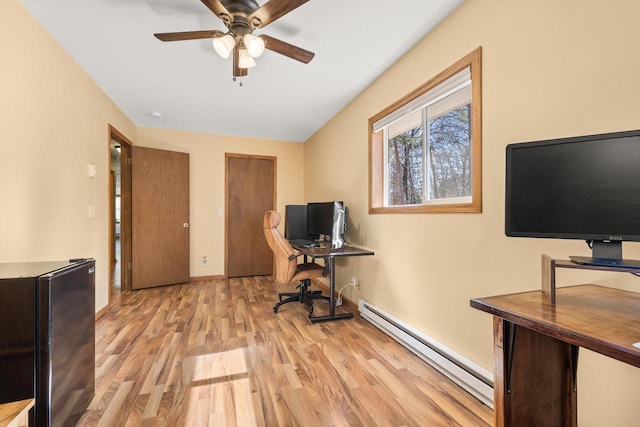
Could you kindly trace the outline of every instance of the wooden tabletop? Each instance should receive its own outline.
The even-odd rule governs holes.
[[[536,291],[474,299],[470,303],[471,307],[484,311],[514,323],[566,342],[586,348],[640,368],[640,350],[632,345],[640,342],[640,294],[596,285],[580,285],[560,288],[556,289],[556,303],[552,304],[546,301],[541,291]]]
[[[0,427],[18,427],[26,424],[21,423],[21,418],[24,419],[29,410],[34,404],[34,399],[27,399],[19,401],[0,404]]]

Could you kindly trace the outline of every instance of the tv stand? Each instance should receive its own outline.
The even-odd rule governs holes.
[[[628,364],[640,368],[640,351],[633,345],[640,341],[640,294],[596,285],[580,285],[559,288],[558,293],[558,304],[548,302],[539,290],[528,292],[474,299],[470,301],[470,306],[493,315],[494,349],[494,425],[498,427],[519,426],[554,426],[577,427],[577,377],[579,348],[582,347]]]
[[[592,249],[592,257],[600,259],[600,258],[609,259],[622,259],[622,241],[618,240],[587,240],[586,242],[588,246]]]
[[[570,427],[577,427],[577,377],[579,348],[582,347],[639,368],[640,361],[640,293],[632,292],[596,285],[569,286],[558,289],[558,300],[556,305],[555,268],[569,268],[632,273],[639,276],[638,268],[581,264],[566,260],[556,260],[542,254],[542,290],[472,299],[470,306],[493,315],[494,349],[494,425],[498,427],[559,425]]]
[[[604,260],[600,258],[574,257],[570,257],[571,260],[557,260],[543,254],[541,258],[542,277],[541,286],[542,292],[546,300],[552,304],[555,304],[556,298],[556,279],[555,268],[565,268],[595,270],[617,272],[627,272],[640,277],[640,261],[636,260],[618,260],[628,263],[638,263],[633,265],[617,263],[594,263],[588,262],[584,263],[579,261],[590,260]]]
[[[575,263],[587,266],[598,266],[619,268],[623,268],[640,269],[640,260],[628,259],[597,258],[591,257],[569,256],[570,260]]]

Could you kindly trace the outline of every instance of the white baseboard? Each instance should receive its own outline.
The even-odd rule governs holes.
[[[375,306],[361,299],[358,304],[361,317],[367,320],[383,331],[445,375],[487,405],[493,409],[493,374],[457,353],[442,344]]]

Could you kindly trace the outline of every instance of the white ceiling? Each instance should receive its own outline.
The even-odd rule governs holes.
[[[219,57],[214,51],[210,39],[164,43],[153,37],[153,33],[204,30],[226,30],[221,21],[199,0],[23,0],[24,6],[62,46],[137,126],[162,128],[303,142],[353,99],[457,7],[464,0],[312,0],[253,34],[266,34],[311,51],[317,56],[307,65],[267,50],[242,80],[242,86],[232,80],[232,60]],[[162,118],[151,117],[150,112],[162,112]],[[257,0],[262,6],[267,0]]]

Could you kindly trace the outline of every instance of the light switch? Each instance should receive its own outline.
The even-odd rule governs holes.
[[[94,205],[89,205],[89,218],[95,218],[96,214],[96,210]]]
[[[218,210],[218,216],[221,217],[223,216],[223,210],[224,209],[220,208]]]
[[[97,174],[97,168],[95,164],[91,163],[88,166],[88,176],[91,178],[95,178]]]

